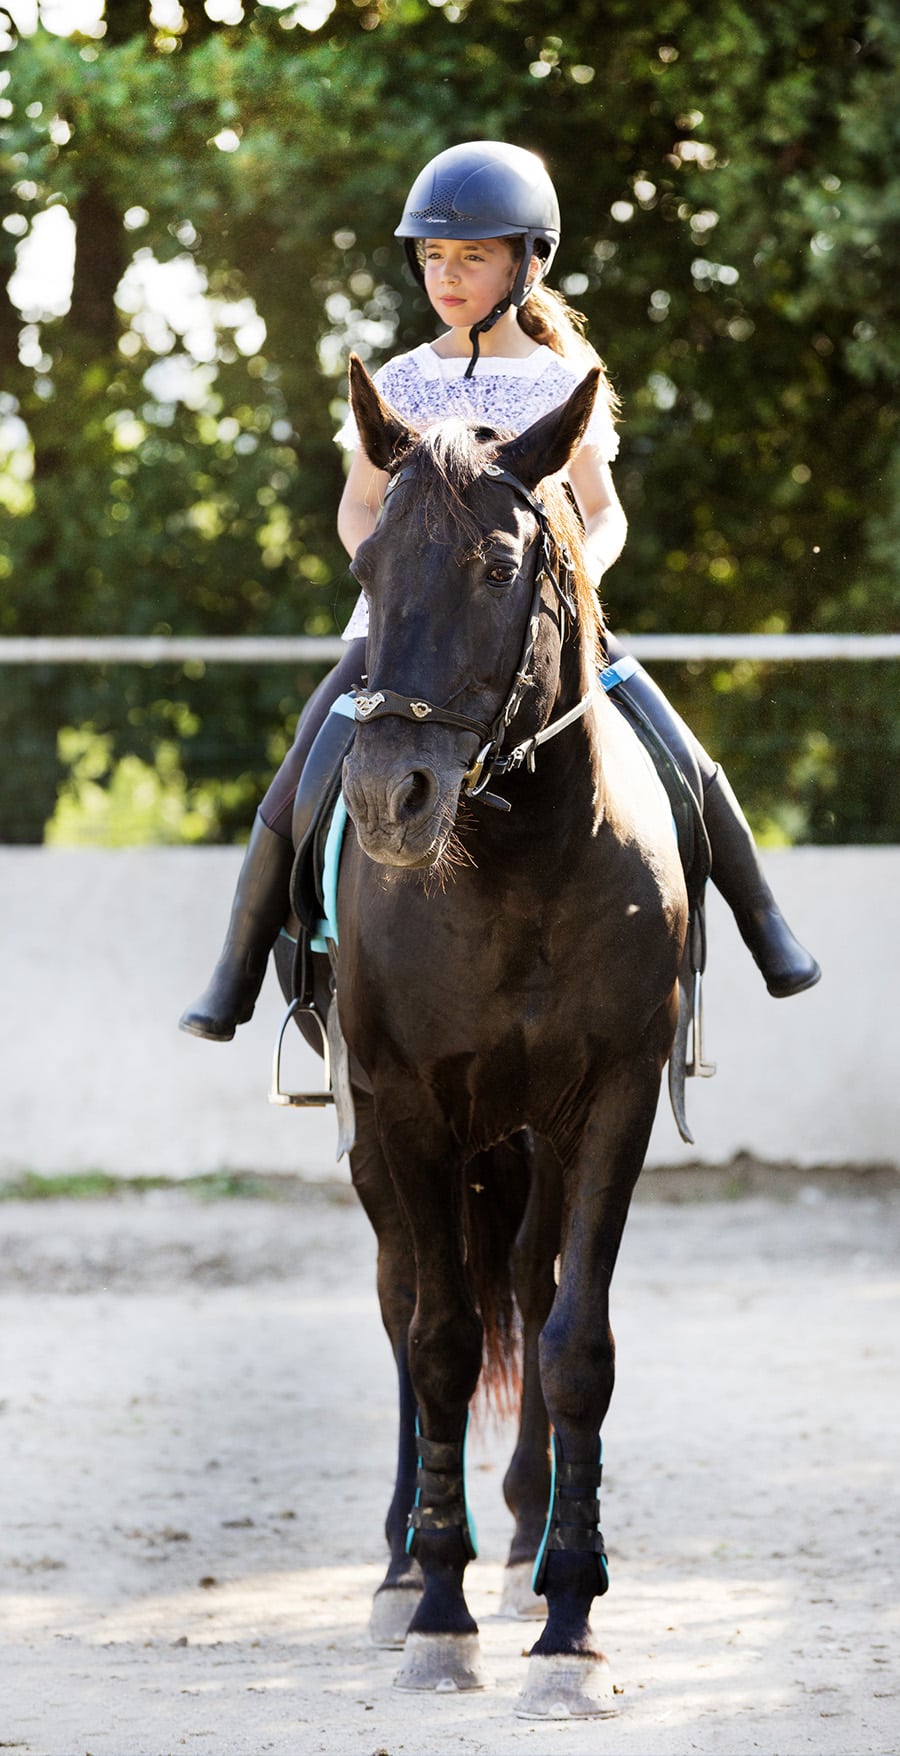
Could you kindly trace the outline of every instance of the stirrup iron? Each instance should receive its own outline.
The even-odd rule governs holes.
[[[710,1078],[716,1073],[715,1064],[705,1062],[703,1047],[702,976],[706,960],[706,942],[703,903],[700,897],[691,910],[678,980],[679,999],[677,1027],[669,1059],[668,1084],[671,1106],[681,1139],[690,1146],[695,1142],[687,1120],[685,1104],[685,1079],[689,1077]],[[691,1047],[690,1061],[687,1054],[689,1038]]]
[[[716,1075],[717,1064],[704,1061],[703,1044],[702,969],[696,968],[693,975],[692,1009],[691,1014],[691,1057],[685,1068],[685,1077],[711,1078]]]
[[[268,1099],[271,1104],[286,1107],[324,1107],[335,1103],[331,1077],[331,1052],[327,1027],[314,1003],[304,1004],[299,997],[292,1001],[281,1024],[274,1053],[272,1076]],[[287,1091],[282,1087],[281,1066],[282,1052],[285,1035],[296,1014],[302,1011],[314,1020],[321,1036],[321,1050],[323,1062],[323,1086],[321,1090],[310,1092],[299,1092]]]

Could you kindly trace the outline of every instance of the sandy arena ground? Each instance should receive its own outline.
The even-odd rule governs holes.
[[[510,1433],[484,1424],[470,1443],[470,1491],[482,1550],[467,1579],[492,1686],[482,1694],[418,1696],[392,1690],[398,1656],[369,1647],[367,1609],[383,1568],[381,1526],[390,1491],[394,1442],[393,1374],[374,1299],[372,1236],[346,1190],[284,1185],[280,1199],[204,1203],[176,1189],[138,1198],[3,1204],[0,1249],[2,1464],[0,1748],[44,1756],[313,1756],[547,1756],[765,1752],[767,1756],[892,1756],[900,1747],[900,1493],[900,1177],[752,1175],[727,1196],[722,1179],[689,1179],[651,1180],[633,1211],[614,1289],[620,1377],[605,1435],[604,1521],[614,1582],[595,1619],[618,1689],[614,1721],[541,1725],[515,1719],[513,1707],[534,1628],[496,1617],[509,1524],[500,1490]]]

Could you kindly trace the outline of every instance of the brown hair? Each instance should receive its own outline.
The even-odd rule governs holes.
[[[620,408],[620,400],[611,383],[604,363],[585,335],[587,320],[584,314],[573,308],[559,292],[539,282],[517,310],[517,321],[522,330],[540,344],[545,345],[574,365],[586,371],[592,366],[599,366],[603,374],[597,394],[605,397],[611,414],[615,418]],[[520,243],[520,253],[525,241],[511,241]]]

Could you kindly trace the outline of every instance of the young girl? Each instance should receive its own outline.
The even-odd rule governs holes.
[[[471,142],[442,152],[424,168],[412,187],[398,229],[411,268],[446,327],[435,341],[388,361],[374,376],[385,399],[417,430],[455,413],[516,433],[562,403],[598,357],[582,336],[582,320],[544,282],[560,239],[556,193],[540,160],[528,151],[497,142]],[[253,1013],[272,945],[287,914],[287,886],[293,858],[291,823],[297,783],[309,750],[335,699],[362,681],[368,608],[361,597],[345,633],[347,653],[310,699],[299,723],[296,741],[261,804],[241,871],[223,951],[205,993],[180,1018],[182,1030],[223,1042]],[[609,655],[625,679],[621,684],[638,703],[686,772],[700,774],[704,816],[712,853],[712,879],[725,898],[772,995],[783,998],[815,985],[820,967],[790,931],[763,876],[751,832],[726,778],[636,661],[610,636]],[[617,401],[605,377],[585,439],[568,468],[568,479],[584,524],[586,558],[597,584],[622,551],[627,526],[609,469],[619,447],[613,417]],[[338,514],[338,531],[350,557],[376,526],[388,478],[355,448]],[[337,439],[353,448],[357,439],[351,417]]]

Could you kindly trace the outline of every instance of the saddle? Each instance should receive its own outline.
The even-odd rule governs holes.
[[[355,1139],[355,1116],[349,1058],[335,1003],[336,921],[336,893],[340,840],[346,815],[340,791],[342,764],[356,731],[351,697],[341,697],[332,707],[315,740],[303,769],[294,806],[293,834],[296,851],[289,887],[291,918],[282,933],[295,944],[290,983],[291,1000],[276,1042],[269,1099],[273,1105],[305,1108],[334,1104],[338,1123],[338,1159],[351,1150]],[[294,1021],[323,1056],[323,1085],[315,1091],[287,1091],[282,1080],[282,1055],[286,1032]],[[332,967],[326,988],[321,957],[317,968],[314,953],[324,952]]]
[[[355,736],[356,726],[351,697],[341,697],[330,710],[313,744],[303,768],[295,800],[293,819],[294,860],[289,891],[292,912],[299,926],[294,967],[293,994],[305,1006],[312,1004],[314,989],[312,950],[327,950],[326,940],[320,930],[330,913],[325,887],[326,851],[336,805],[340,796],[342,764]]]
[[[713,863],[700,800],[694,786],[637,700],[629,692],[626,682],[638,665],[630,655],[625,655],[600,672],[600,681],[610,699],[633,729],[655,769],[669,801],[689,904],[688,928],[679,978],[679,1007],[677,1028],[668,1064],[668,1084],[671,1107],[681,1138],[688,1144],[695,1144],[686,1116],[684,1082],[687,1077],[713,1077],[716,1065],[705,1062],[703,1048],[702,979],[706,964],[705,891]]]
[[[660,734],[638,702],[627,689],[627,680],[636,666],[633,660],[626,658],[608,666],[600,674],[600,682],[611,701],[631,726],[651,761],[668,797],[690,909],[702,908],[704,892],[711,870],[711,852],[700,803],[691,780],[684,772]]]

